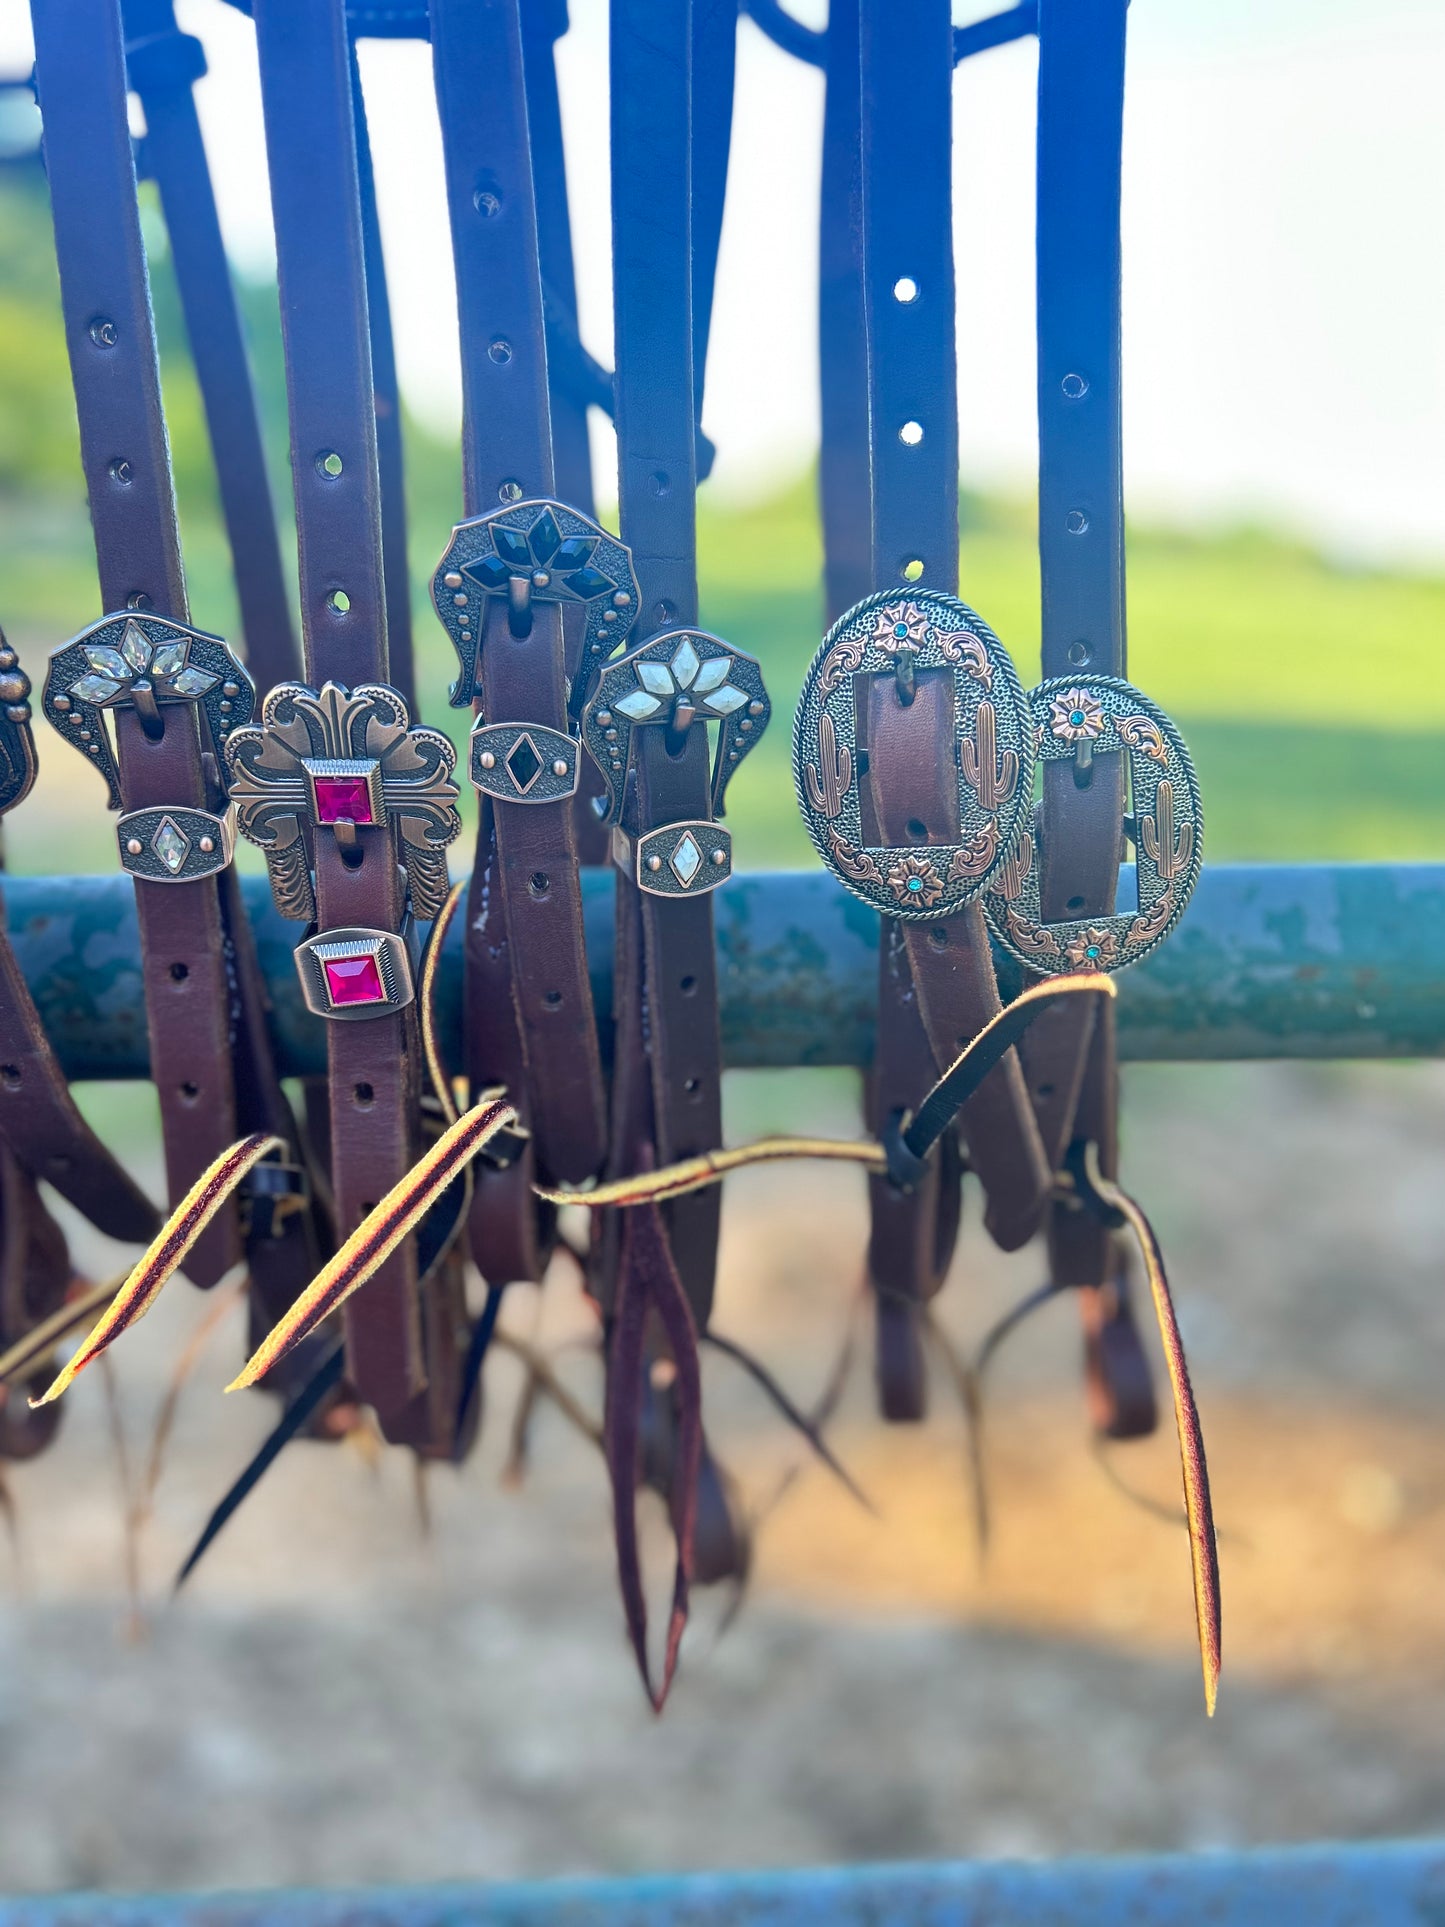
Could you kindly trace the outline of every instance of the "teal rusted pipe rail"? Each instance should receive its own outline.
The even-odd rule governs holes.
[[[1445,865],[1218,865],[1205,870],[1185,920],[1167,946],[1119,979],[1122,1053],[1133,1060],[1217,1060],[1263,1058],[1394,1058],[1445,1054]],[[871,1051],[877,932],[875,915],[820,872],[740,873],[717,896],[717,920],[725,1059],[734,1068],[862,1065]],[[11,937],[49,1033],[72,1080],[140,1078],[148,1062],[132,884],[117,876],[4,879]],[[305,1010],[290,955],[300,928],[275,915],[262,877],[246,877],[244,884],[270,992],[279,1061],[288,1076],[324,1072],[324,1026]],[[599,1011],[610,1011],[612,880],[600,871],[586,878],[587,936]],[[444,958],[438,1016],[454,1062],[460,1026],[460,921]],[[1017,966],[1000,957],[1005,990],[1017,987]]]

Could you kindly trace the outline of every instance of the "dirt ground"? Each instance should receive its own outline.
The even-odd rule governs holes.
[[[674,1700],[659,1723],[646,1710],[621,1636],[601,1464],[589,1443],[544,1409],[522,1487],[503,1478],[516,1362],[493,1360],[484,1446],[466,1467],[416,1477],[400,1455],[306,1445],[286,1454],[175,1605],[166,1598],[177,1558],[271,1416],[264,1399],[219,1395],[241,1347],[240,1317],[222,1315],[186,1388],[151,1515],[136,1545],[141,1612],[129,1605],[120,1485],[102,1372],[79,1383],[56,1449],[10,1475],[17,1545],[0,1551],[0,1890],[326,1884],[1234,1844],[1445,1830],[1445,1290],[1445,1066],[1138,1068],[1127,1075],[1127,1174],[1164,1236],[1209,1440],[1224,1558],[1226,1673],[1217,1719],[1203,1717],[1182,1531],[1124,1497],[1116,1480],[1168,1510],[1178,1504],[1177,1460],[1168,1434],[1097,1462],[1083,1424],[1072,1308],[1053,1305],[1012,1342],[994,1383],[986,1438],[996,1537],[983,1570],[972,1542],[961,1417],[943,1379],[926,1425],[886,1430],[870,1414],[867,1364],[859,1360],[832,1439],[877,1509],[869,1514],[814,1465],[734,1365],[707,1360],[709,1417],[718,1448],[761,1518],[752,1592],[729,1626],[722,1598],[700,1599]],[[760,1353],[802,1402],[817,1394],[856,1301],[864,1212],[855,1172],[773,1168],[730,1185],[717,1327]],[[117,1351],[115,1378],[133,1488],[173,1360],[210,1307],[181,1285]],[[734,1078],[728,1129],[849,1128],[850,1082],[837,1074]],[[508,1316],[595,1409],[598,1379],[574,1279],[561,1270],[544,1293],[517,1293]],[[994,1255],[972,1225],[940,1311],[961,1342],[1039,1278],[1037,1258]],[[108,1259],[77,1234],[76,1248],[101,1276]]]

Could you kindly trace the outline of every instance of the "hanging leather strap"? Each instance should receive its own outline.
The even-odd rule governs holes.
[[[159,190],[188,338],[206,418],[223,517],[229,541],[248,666],[261,691],[297,672],[298,657],[270,484],[239,311],[220,226],[192,88],[207,72],[202,42],[177,28],[172,0],[122,0],[128,78],[144,107],[146,131],[140,157]]]
[[[576,283],[555,48],[569,28],[567,0],[531,0],[521,10],[523,53],[537,239],[547,333],[546,350],[555,486],[560,498],[589,516],[594,512],[587,401],[579,385],[560,374],[569,339],[579,350]],[[605,837],[596,840],[605,855]]]
[[[825,44],[826,73],[820,226],[819,332],[821,399],[820,501],[824,535],[826,620],[830,625],[872,590],[872,514],[868,419],[868,371],[863,292],[859,0],[831,0]]]
[[[0,894],[0,1136],[30,1179],[45,1179],[100,1230],[122,1242],[147,1243],[159,1226],[158,1212],[85,1121],[75,1103],[63,1071],[51,1047],[9,939]],[[4,634],[0,634],[0,815],[8,814],[31,792],[38,766],[31,729],[30,684]],[[32,1218],[44,1209],[37,1203],[28,1209]],[[69,1272],[58,1281],[63,1293]]]
[[[1042,672],[1045,679],[1084,670],[1122,677],[1126,672],[1120,377],[1120,179],[1127,0],[1040,0],[1037,198],[1038,399],[1040,443],[1039,536],[1042,594]],[[1069,761],[1045,761],[1039,833],[1044,920],[1110,914],[1115,907],[1125,802],[1125,757],[1096,756],[1086,772]],[[1048,1214],[1052,1281],[1090,1294],[1084,1313],[1095,1409],[1116,1436],[1153,1428],[1153,1398],[1123,1291],[1118,1238],[1096,1216],[1061,1203]],[[1061,1168],[1074,1144],[1094,1143],[1104,1176],[1117,1177],[1117,1079],[1113,1005],[1084,1015],[1071,1006],[1046,1014],[1022,1046],[1032,1097],[1051,1165]]]
[[[692,8],[675,0],[614,0],[611,37],[612,169],[617,421],[621,528],[638,572],[642,613],[631,643],[697,622],[695,549],[696,452],[691,195]],[[616,1046],[613,1158],[618,1169],[636,1169],[648,1155],[664,1165],[717,1145],[721,1135],[721,1056],[712,904],[708,896],[661,898],[641,890],[625,870],[619,876],[615,986]],[[712,815],[707,731],[696,726],[674,744],[662,728],[638,730],[634,746],[632,832]],[[664,1212],[674,1259],[698,1329],[705,1330],[711,1309],[719,1218],[719,1197],[714,1190],[676,1201]]]
[[[34,10],[37,69],[66,328],[103,603],[109,611],[142,610],[186,620],[186,601],[126,112],[126,70],[116,0],[41,0]],[[215,875],[182,882],[136,881],[152,1071],[160,1101],[170,1196],[178,1200],[207,1165],[238,1136],[237,1094],[232,1062],[232,952],[223,914],[221,885]],[[203,762],[202,718],[195,703],[167,705],[162,734],[148,736],[134,707],[117,709],[115,719],[123,808],[212,810],[219,800],[214,765]],[[188,1273],[198,1284],[214,1284],[241,1256],[240,1224],[233,1206],[219,1214],[187,1260]]]
[[[517,0],[432,0],[432,38],[456,263],[464,384],[464,485],[468,514],[485,514],[513,502],[550,501],[555,489],[542,286],[523,73],[523,40]],[[532,1134],[538,1171],[577,1183],[598,1174],[606,1154],[605,1092],[583,940],[580,880],[571,799],[564,795],[549,803],[491,798],[483,814],[471,896],[468,1004],[469,1070],[478,1088],[505,1079]],[[479,710],[488,725],[532,724],[561,738],[570,735],[567,652],[561,605],[544,597],[548,572],[516,633],[506,596],[478,596],[474,581],[462,591],[479,604],[474,621],[480,665]],[[517,1229],[499,1243],[486,1236],[505,1189],[519,1214],[533,1211],[515,1178],[482,1174],[475,1224],[478,1263],[498,1283],[518,1274],[507,1248],[526,1235]],[[493,925],[499,908],[506,947],[499,955]],[[556,753],[539,732],[543,760]]]
[[[347,687],[388,680],[388,657],[374,397],[353,107],[351,56],[342,1],[257,0],[254,11],[259,51],[285,348],[299,550],[302,629],[307,681]],[[412,1165],[416,1153],[420,1054],[414,1006],[359,1022],[327,1023],[331,1174],[339,1235],[346,1236]],[[344,1313],[348,1372],[361,1399],[374,1406],[387,1437],[408,1441],[421,1423],[424,1385],[415,1241],[406,1239]],[[384,820],[357,827],[354,868],[330,834],[313,838],[319,931],[350,927],[390,933],[402,929],[404,893],[391,826]]]
[[[417,714],[408,554],[400,395],[393,340],[389,296],[363,87],[353,44],[351,73],[365,272],[378,462],[383,577],[385,594],[389,683],[403,695],[413,716]]]
[[[861,260],[867,358],[873,587],[906,595],[909,585],[956,595],[958,578],[956,373],[950,179],[952,39],[947,0],[861,0]],[[884,924],[881,942],[879,1031],[870,1098],[872,1126],[880,1131],[1001,1008],[982,909],[972,904],[955,916],[927,923]],[[952,680],[935,673],[919,679],[910,703],[892,678],[865,678],[866,712],[860,719],[868,761],[865,794],[881,844],[950,844],[958,841],[956,752]],[[870,1268],[879,1293],[882,1391],[890,1416],[916,1416],[922,1409],[921,1357],[907,1339],[909,1305],[936,1292],[948,1265],[959,1214],[955,1187],[944,1171],[938,1183],[906,1201],[874,1180]],[[1050,1178],[1016,1055],[1012,1051],[964,1108],[960,1123],[971,1166],[984,1184],[987,1228],[1006,1250],[1021,1245],[1038,1227]],[[840,474],[837,512],[851,497]],[[848,186],[840,163],[832,185]]]

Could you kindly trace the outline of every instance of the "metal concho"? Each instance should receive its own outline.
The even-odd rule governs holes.
[[[233,810],[221,815],[190,807],[150,807],[120,815],[116,824],[121,866],[127,873],[151,882],[184,883],[220,873],[228,866],[234,853],[235,825]]]
[[[1198,782],[1186,744],[1168,716],[1126,681],[1097,675],[1079,675],[1043,682],[1029,697],[1042,759],[1050,761],[1123,753],[1128,756],[1132,820],[1137,846],[1138,910],[1131,912],[1043,924],[1035,835],[1026,829],[992,880],[984,903],[996,939],[1032,969],[1046,975],[1095,970],[1114,971],[1139,961],[1166,938],[1180,918],[1199,875],[1202,859],[1202,807]]]
[[[155,715],[167,704],[198,703],[204,710],[214,744],[221,749],[233,730],[250,722],[256,691],[244,668],[223,640],[148,611],[127,611],[103,617],[50,656],[42,698],[44,713],[60,735],[100,771],[108,786],[110,809],[122,808],[118,768],[102,712],[128,706]]]
[[[891,917],[923,921],[949,916],[978,896],[1017,836],[1031,808],[1034,734],[1022,690],[1008,654],[988,626],[962,602],[937,592],[922,590],[868,597],[840,618],[825,638],[804,679],[794,730],[794,778],[799,806],[810,837],[825,862],[854,895]],[[947,669],[953,680],[960,832],[954,845],[864,846],[854,677]]]
[[[229,787],[241,833],[264,851],[274,901],[281,915],[308,923],[316,914],[307,839],[316,835],[391,825],[397,837],[397,859],[405,865],[413,913],[424,921],[437,915],[449,891],[445,847],[460,834],[454,747],[440,732],[411,724],[405,699],[388,685],[368,684],[350,690],[331,682],[319,689],[284,682],[266,696],[260,726],[235,732],[227,747]],[[350,786],[359,812],[347,819],[334,806],[342,784]]]
[[[603,669],[595,693],[582,715],[582,737],[608,788],[608,820],[616,821],[622,813],[633,730],[640,727],[686,728],[713,720],[720,725],[712,771],[711,803],[714,816],[722,816],[727,785],[744,756],[754,747],[770,719],[771,707],[758,660],[703,631],[687,629],[664,632]]]
[[[490,596],[506,600],[513,610],[525,611],[531,601],[583,605],[586,612],[578,684],[589,684],[594,667],[621,645],[636,618],[640,593],[628,548],[589,517],[554,500],[527,500],[457,525],[430,582],[433,605],[457,652],[461,673],[449,692],[452,706],[465,707],[475,700],[485,604]]]

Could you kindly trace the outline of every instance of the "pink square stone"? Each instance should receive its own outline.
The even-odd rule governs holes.
[[[356,957],[325,960],[322,965],[332,1007],[385,1002],[386,994],[376,956],[368,954]]]
[[[332,824],[344,819],[359,825],[368,825],[374,822],[369,785],[365,778],[358,776],[318,776],[314,780],[318,821],[323,824]]]

